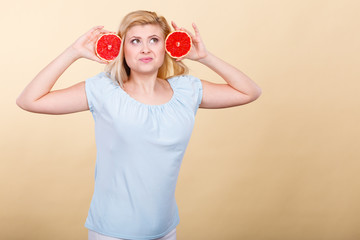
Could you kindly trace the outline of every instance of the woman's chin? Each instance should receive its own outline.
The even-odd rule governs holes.
[[[135,68],[131,68],[131,72],[143,75],[150,75],[157,74],[159,69],[159,67],[151,65],[147,65],[143,64],[145,65]]]

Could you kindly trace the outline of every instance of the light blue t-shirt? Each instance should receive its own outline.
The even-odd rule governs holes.
[[[182,160],[192,132],[196,113],[202,98],[202,85],[199,79],[189,75],[185,75],[173,77],[168,80],[173,90],[173,96],[167,103],[160,105],[147,105],[134,99],[108,77],[104,71],[86,81],[85,87],[88,103],[95,122],[95,136],[97,148],[97,155],[95,171],[95,184],[94,191],[85,225],[89,229],[108,236],[129,239],[150,239],[159,238],[167,234],[179,224],[179,216],[175,196],[175,189]]]

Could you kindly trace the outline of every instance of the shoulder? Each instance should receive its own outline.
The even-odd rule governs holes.
[[[202,81],[198,78],[194,76],[190,75],[178,75],[180,76],[175,76],[168,79],[168,80],[173,88],[177,92],[183,97],[185,97],[191,99],[191,103],[195,103],[196,108],[201,103],[202,99],[203,92]]]
[[[87,79],[86,78],[85,85],[85,90],[88,101],[88,104],[91,111],[93,111],[101,106],[104,100],[109,97],[112,93],[116,92],[116,90],[119,86],[109,77],[107,73],[103,72],[100,72],[94,76]]]
[[[120,86],[116,83],[116,82],[112,80],[108,74],[109,73],[104,72],[100,72],[94,76],[87,79],[86,79],[85,83],[85,87],[87,91],[105,92],[116,88]]]
[[[195,81],[200,80],[200,79],[192,75],[189,75],[185,74],[183,75],[179,75],[173,76],[167,79],[170,81]]]
[[[99,86],[104,85],[114,85],[115,83],[106,72],[101,72],[85,80],[86,84],[97,85]]]
[[[172,83],[172,86],[177,87],[185,87],[195,89],[193,88],[197,89],[201,88],[202,90],[202,83],[200,79],[194,76],[190,75],[177,75],[179,76],[175,76],[168,79],[169,82]]]

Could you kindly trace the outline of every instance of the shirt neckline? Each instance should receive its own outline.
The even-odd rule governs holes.
[[[149,107],[153,107],[153,108],[166,106],[167,105],[174,101],[175,97],[175,91],[172,82],[172,78],[168,78],[170,79],[166,79],[164,80],[168,82],[173,93],[171,99],[166,102],[162,104],[149,104],[141,102],[137,100],[131,96],[123,89],[119,86],[118,86],[121,92],[125,94],[130,100],[137,103],[137,104]]]

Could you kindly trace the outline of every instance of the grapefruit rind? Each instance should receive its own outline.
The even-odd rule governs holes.
[[[97,40],[95,44],[95,52],[98,57],[102,60],[109,62],[115,59],[118,55],[120,53],[121,39],[117,34],[113,33],[105,33],[107,34],[102,34]],[[116,37],[114,42],[114,39],[112,39],[112,44],[110,45],[108,44],[109,40],[108,42],[109,36],[114,37]],[[105,41],[100,48],[99,44],[101,44],[101,41]],[[119,39],[118,40],[118,41],[115,40]],[[108,38],[108,39],[104,39],[107,38]]]
[[[165,49],[168,54],[173,58],[181,58],[185,56],[190,52],[192,45],[192,41],[191,37],[187,32],[178,30],[174,31],[169,34],[168,35],[165,40]]]

